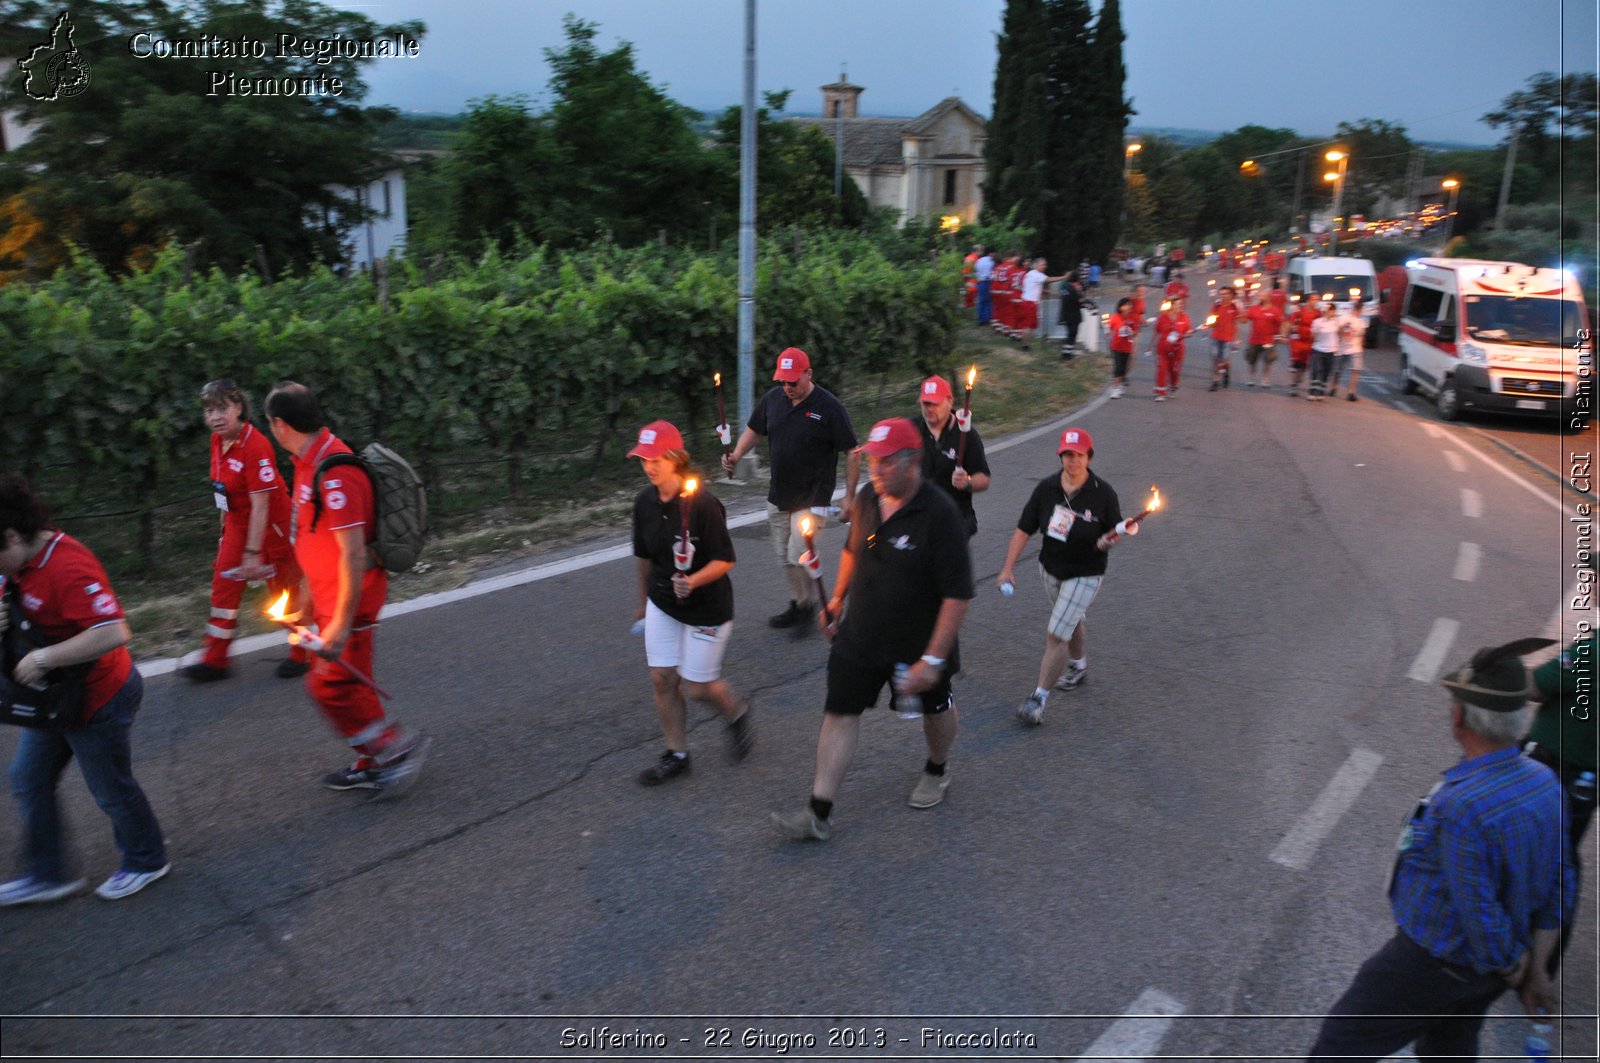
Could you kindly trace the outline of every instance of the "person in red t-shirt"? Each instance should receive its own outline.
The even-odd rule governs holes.
[[[1289,342],[1291,379],[1289,395],[1293,397],[1298,395],[1298,389],[1309,365],[1312,349],[1312,326],[1319,316],[1316,305],[1309,300],[1297,304],[1286,323],[1286,332]]]
[[[249,398],[232,380],[210,381],[200,392],[205,421],[213,433],[210,448],[210,479],[213,496],[221,513],[221,536],[212,574],[210,615],[202,658],[179,669],[182,675],[195,682],[224,679],[229,673],[229,656],[247,581],[265,580],[274,601],[286,590],[292,596],[288,612],[297,612],[301,574],[288,539],[290,508],[287,491],[278,473],[272,442],[250,422]],[[308,668],[305,648],[293,645],[287,660],[280,662],[276,673],[285,679],[303,675]]]
[[[1157,318],[1155,329],[1156,378],[1155,395],[1156,401],[1164,401],[1169,393],[1176,395],[1178,389],[1186,338],[1193,330],[1192,321],[1186,313],[1184,300],[1180,298],[1166,302]]]
[[[1220,387],[1228,387],[1230,368],[1228,353],[1229,346],[1236,338],[1237,322],[1240,312],[1235,300],[1235,291],[1231,286],[1220,290],[1217,302],[1213,306],[1206,322],[1215,347],[1212,384],[1209,390],[1215,391]]]
[[[22,728],[9,772],[22,823],[24,875],[0,886],[0,907],[58,900],[76,893],[85,884],[69,872],[56,796],[57,785],[68,761],[76,759],[88,790],[113,823],[113,838],[121,854],[118,869],[95,892],[110,901],[138,892],[170,871],[162,830],[144,792],[132,775],[131,729],[142,698],[142,680],[125,646],[132,634],[99,560],[77,540],[48,526],[46,507],[18,476],[0,476],[0,585],[11,584],[0,602],[0,633],[14,623],[27,623],[48,644],[7,662],[15,682],[36,687],[64,668],[86,664],[82,722],[65,729]]]
[[[1259,299],[1243,314],[1249,323],[1250,329],[1245,353],[1249,371],[1248,387],[1257,387],[1259,370],[1259,386],[1270,389],[1271,368],[1276,359],[1276,346],[1283,328],[1283,315],[1266,299]]]
[[[976,263],[982,253],[982,248],[978,245],[964,259],[962,268],[964,296],[964,307],[969,310],[974,309],[977,289],[976,272]]]
[[[267,397],[265,409],[274,439],[293,456],[295,471],[292,520],[294,552],[309,585],[311,614],[322,643],[307,679],[307,690],[330,723],[359,754],[350,767],[327,774],[322,783],[330,789],[375,789],[381,798],[399,793],[416,780],[430,741],[387,716],[376,692],[339,663],[372,677],[374,630],[387,593],[387,572],[370,559],[369,545],[375,533],[375,490],[360,464],[324,465],[332,456],[350,453],[350,448],[327,429],[316,396],[303,385],[288,381],[278,384]]]
[[[1190,290],[1187,284],[1182,278],[1182,274],[1175,272],[1165,287],[1164,292],[1164,299],[1169,302],[1186,301],[1190,296]]]
[[[1118,301],[1116,311],[1108,320],[1109,346],[1113,360],[1113,381],[1109,396],[1114,399],[1123,396],[1129,365],[1134,351],[1134,340],[1138,330],[1138,325],[1131,298],[1125,297]]]

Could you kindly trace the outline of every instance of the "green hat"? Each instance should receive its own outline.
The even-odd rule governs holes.
[[[1469,662],[1440,681],[1460,702],[1496,712],[1516,712],[1535,694],[1530,684],[1527,670],[1521,659],[1524,655],[1554,644],[1555,640],[1544,638],[1526,638],[1492,648],[1480,649]]]

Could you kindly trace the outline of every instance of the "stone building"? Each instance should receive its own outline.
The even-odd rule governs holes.
[[[975,223],[982,206],[982,186],[986,173],[983,156],[987,122],[954,95],[913,118],[860,117],[858,100],[865,87],[853,84],[842,74],[838,82],[822,86],[823,116],[788,119],[818,128],[831,142],[843,141],[844,171],[854,180],[872,207],[893,207],[902,220],[957,215],[963,223]]]

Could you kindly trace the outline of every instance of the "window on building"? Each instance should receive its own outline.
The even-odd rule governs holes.
[[[954,205],[957,201],[957,189],[958,171],[954,169],[947,169],[944,175],[944,191],[943,204],[948,205]]]

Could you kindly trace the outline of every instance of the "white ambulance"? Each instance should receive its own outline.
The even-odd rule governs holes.
[[[1575,425],[1588,423],[1593,413],[1593,363],[1585,369],[1583,395],[1578,394],[1580,358],[1592,358],[1582,294],[1578,281],[1566,270],[1504,262],[1429,257],[1407,263],[1408,288],[1401,314],[1401,384],[1406,394],[1421,390],[1434,398],[1440,417],[1452,421],[1468,410],[1488,410],[1563,417]]]
[[[1337,256],[1300,255],[1289,260],[1287,271],[1287,290],[1291,300],[1297,303],[1305,300],[1333,301],[1343,313],[1348,311],[1354,298],[1362,299],[1362,316],[1368,321],[1364,345],[1370,349],[1376,346],[1379,334],[1376,317],[1378,309],[1377,272],[1373,263],[1368,259]]]

